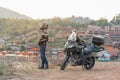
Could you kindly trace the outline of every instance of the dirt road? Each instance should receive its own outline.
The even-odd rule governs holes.
[[[22,66],[18,68],[16,69],[18,70],[14,70],[13,74],[5,74],[0,76],[0,80],[120,80],[120,62],[96,62],[96,63],[93,69],[88,71],[87,70],[83,70],[82,67],[78,66],[75,67],[69,66],[63,71],[61,71],[59,66],[51,65],[50,64],[50,69],[48,70],[43,70],[37,69],[37,64],[35,63],[29,63],[26,65]]]

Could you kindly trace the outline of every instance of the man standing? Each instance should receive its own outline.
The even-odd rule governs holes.
[[[40,28],[41,32],[41,36],[39,40],[38,44],[40,48],[40,52],[41,60],[42,61],[41,66],[38,66],[39,69],[48,69],[49,68],[48,64],[48,60],[47,60],[45,52],[46,50],[46,44],[48,40],[48,34],[47,30],[48,28],[48,24],[46,23],[42,23],[41,27]]]

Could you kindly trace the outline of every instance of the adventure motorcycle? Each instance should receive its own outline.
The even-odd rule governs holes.
[[[84,41],[79,39],[77,42],[75,41],[68,40],[66,45],[65,49],[64,53],[65,52],[64,56],[63,61],[60,67],[61,70],[64,70],[68,64],[69,63],[79,66],[82,66],[84,69],[89,70],[93,68],[95,64],[95,57],[94,53],[99,52],[104,50],[104,48],[100,45],[104,44],[104,37],[100,36],[94,36],[92,39],[92,44],[89,44],[85,42]]]

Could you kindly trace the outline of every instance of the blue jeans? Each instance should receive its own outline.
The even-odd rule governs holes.
[[[42,64],[41,66],[44,67],[44,65],[48,66],[48,62],[45,54],[46,48],[46,46],[45,45],[41,45],[40,48],[40,52]]]

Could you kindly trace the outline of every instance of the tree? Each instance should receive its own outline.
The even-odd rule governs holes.
[[[108,20],[104,18],[102,18],[96,21],[96,23],[97,26],[100,26],[104,28],[104,26],[107,26],[108,24]]]
[[[112,20],[109,22],[115,25],[120,25],[120,14],[119,14],[115,16],[114,16]]]
[[[22,45],[21,47],[21,51],[25,51],[25,47]]]

